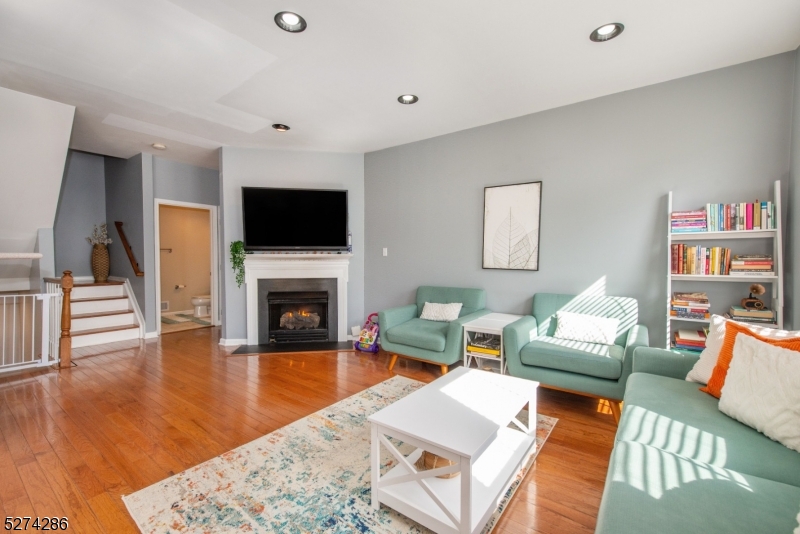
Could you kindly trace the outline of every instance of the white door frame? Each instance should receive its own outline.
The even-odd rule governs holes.
[[[160,305],[161,293],[160,268],[160,205],[208,210],[210,215],[211,251],[211,324],[217,326],[221,325],[219,310],[219,278],[218,221],[218,206],[162,199],[156,198],[154,211],[155,229],[155,272],[156,292],[158,307],[157,334],[161,335]]]

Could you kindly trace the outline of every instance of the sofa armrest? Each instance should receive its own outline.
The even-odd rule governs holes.
[[[379,312],[379,326],[381,333],[384,333],[393,327],[406,322],[416,317],[417,313],[417,308],[416,304],[387,309]]]
[[[537,331],[538,323],[536,318],[532,316],[525,316],[506,326],[503,331],[504,354],[507,361],[513,361],[519,364],[519,356],[520,350],[537,336]]]
[[[699,358],[699,355],[693,355],[662,349],[643,347],[635,349],[633,360],[633,372],[641,372],[684,380],[687,375]]]
[[[633,368],[634,352],[638,347],[649,347],[649,332],[647,327],[643,325],[635,325],[629,329],[623,356],[621,378],[624,382],[631,373]]]

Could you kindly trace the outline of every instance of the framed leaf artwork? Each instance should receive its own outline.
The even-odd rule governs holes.
[[[542,188],[542,181],[519,184],[485,187],[484,206],[483,269],[523,270],[537,271],[539,262],[540,216]]]

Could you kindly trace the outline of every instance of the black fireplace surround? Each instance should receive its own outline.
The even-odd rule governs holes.
[[[259,319],[258,344],[298,342],[336,341],[338,336],[337,279],[314,279],[258,279]]]

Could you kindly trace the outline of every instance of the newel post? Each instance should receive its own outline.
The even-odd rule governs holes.
[[[61,317],[61,332],[59,348],[59,357],[60,359],[59,368],[64,368],[71,367],[71,337],[70,333],[71,327],[71,315],[70,294],[73,288],[73,277],[71,271],[64,271],[61,281],[61,285],[63,293]]]

